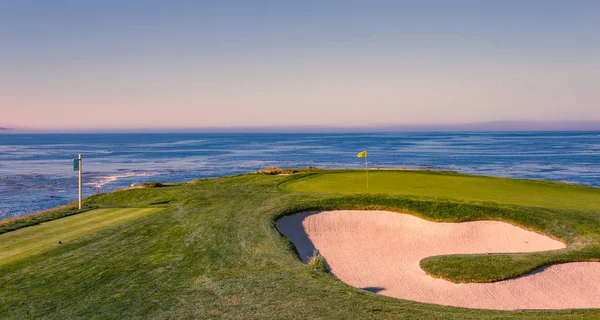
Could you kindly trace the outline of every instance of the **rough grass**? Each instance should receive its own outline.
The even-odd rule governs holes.
[[[165,188],[132,189],[92,197],[85,202],[87,207],[143,207],[162,206],[162,211],[84,236],[37,254],[0,265],[0,319],[52,318],[57,319],[89,318],[132,319],[291,319],[501,319],[530,318],[568,319],[600,317],[600,310],[577,310],[510,312],[454,308],[395,299],[350,287],[328,274],[314,271],[300,260],[289,240],[281,236],[274,227],[276,218],[304,210],[355,209],[382,209],[414,213],[432,220],[463,221],[482,219],[504,220],[550,233],[573,243],[596,239],[599,223],[598,215],[589,211],[536,208],[486,202],[477,202],[416,196],[306,193],[280,191],[278,185],[289,180],[301,178],[296,175],[286,177],[256,174],[197,181]]]
[[[166,187],[167,185],[158,181],[152,181],[150,182],[146,182],[141,185],[145,188],[155,188]]]
[[[283,175],[294,174],[302,172],[313,171],[319,171],[323,170],[315,167],[297,168],[285,168],[269,167],[264,169],[263,169],[256,172],[257,174],[278,175]]]

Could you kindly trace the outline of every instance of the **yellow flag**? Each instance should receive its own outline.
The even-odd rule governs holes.
[[[358,155],[358,158],[362,158],[367,156],[367,151],[365,150],[363,151],[359,153],[358,153],[357,157]]]

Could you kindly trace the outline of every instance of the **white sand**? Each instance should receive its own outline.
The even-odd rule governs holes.
[[[510,310],[515,309],[545,309],[600,308],[600,262],[583,262],[554,265],[522,277],[494,283],[468,283],[458,284],[429,276],[419,267],[419,261],[430,256],[450,254],[529,252],[560,249],[566,247],[562,242],[506,223],[494,221],[482,221],[462,223],[434,223],[407,214],[379,211],[328,211],[316,213],[301,213],[279,219],[276,227],[295,244],[305,263],[316,248],[327,261],[333,275],[353,286],[397,298],[437,304],[473,308]]]

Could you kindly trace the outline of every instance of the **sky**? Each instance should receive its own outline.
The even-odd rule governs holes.
[[[0,2],[0,127],[50,130],[174,128],[299,127],[307,126],[344,127],[473,123],[503,121],[600,121],[600,1],[551,0],[539,1],[449,1],[355,1],[351,0],[311,1],[174,1],[50,1],[9,0]]]

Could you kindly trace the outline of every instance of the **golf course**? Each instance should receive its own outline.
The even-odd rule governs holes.
[[[290,174],[255,173],[169,184],[158,183],[88,197],[81,212],[74,204],[20,218],[0,221],[0,319],[50,318],[55,319],[119,318],[124,319],[272,319],[581,319],[600,318],[596,297],[598,285],[590,282],[599,278],[600,262],[600,189],[554,182],[476,176],[436,171],[379,170],[369,172],[367,185],[365,170],[305,170]],[[536,304],[516,300],[497,308],[490,302],[468,304],[478,297],[439,301],[422,295],[412,297],[406,285],[423,283],[398,281],[398,288],[387,288],[367,281],[391,278],[383,274],[360,274],[358,267],[371,265],[374,270],[400,270],[405,262],[429,284],[439,283],[448,287],[448,299],[460,296],[457,288],[473,287],[473,293],[486,294],[491,286],[501,292],[536,289],[538,276],[555,285],[550,291],[559,292],[562,287],[575,286],[564,294],[573,293],[572,303],[567,296],[560,306],[545,305],[542,290],[536,295],[523,291],[519,297],[535,299]],[[391,243],[386,252],[361,251],[362,246],[377,241]],[[305,263],[320,253],[330,271]],[[456,240],[465,242],[442,250],[437,248]],[[418,249],[420,245],[430,245],[411,257],[409,247]],[[341,244],[349,251],[339,251]],[[396,257],[407,260],[385,260]]]

